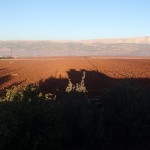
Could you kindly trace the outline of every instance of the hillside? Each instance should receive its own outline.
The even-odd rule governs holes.
[[[132,38],[112,39],[103,39],[91,40],[71,41],[20,41],[0,41],[0,56],[10,56],[10,55],[23,57],[32,56],[70,56],[68,55],[77,56],[86,56],[90,55],[101,56],[150,56],[150,37],[141,37],[139,38]]]

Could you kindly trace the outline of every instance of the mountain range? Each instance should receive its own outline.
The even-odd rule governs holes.
[[[33,57],[40,56],[150,56],[150,37],[146,36],[148,37],[127,38],[109,39],[105,39],[85,40],[56,40],[58,41],[52,40],[47,40],[39,41],[35,40],[31,41],[27,40],[4,41],[0,41],[0,56],[9,56],[26,57],[30,57],[35,56]]]

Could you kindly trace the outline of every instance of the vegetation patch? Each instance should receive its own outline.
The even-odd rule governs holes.
[[[67,150],[81,150],[102,149],[102,150],[115,148],[121,149],[126,146],[126,148],[131,149],[143,148],[146,149],[149,147],[150,139],[150,97],[149,90],[126,81],[124,82],[120,82],[106,89],[103,95],[100,96],[99,99],[89,99],[88,95],[88,91],[85,85],[85,73],[84,71],[81,81],[75,85],[73,85],[70,79],[65,91],[60,91],[55,94],[50,93],[46,94],[41,93],[39,86],[34,84],[28,86],[23,89],[19,87],[14,87],[6,91],[6,96],[0,98],[0,149],[7,150],[7,149],[24,150],[30,149],[35,150],[47,149],[48,150],[58,150],[62,149]]]

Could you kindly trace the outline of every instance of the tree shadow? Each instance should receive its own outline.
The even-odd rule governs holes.
[[[7,75],[1,76],[0,79],[0,85],[3,85],[4,83],[9,81],[10,79],[11,81],[11,75],[9,74]]]
[[[76,71],[78,70],[70,69],[67,73],[69,78],[70,78],[73,84],[79,83],[81,80],[83,73],[83,72],[87,73],[85,75],[85,85],[87,89],[89,92],[89,94],[99,94],[103,91],[101,90],[104,89],[109,85],[112,83],[112,79],[106,75],[97,71],[85,70],[84,69],[82,70]]]
[[[38,84],[39,84],[40,91],[42,91],[44,93],[50,93],[48,92],[52,93],[56,93],[57,91],[58,90],[65,91],[65,89],[68,83],[68,79],[66,78],[62,78],[60,74],[59,78],[54,77],[52,76],[44,80],[40,80]]]
[[[14,68],[14,70],[7,68],[0,68],[0,96],[1,96],[5,95],[6,91],[6,89],[9,89],[13,87],[14,86],[18,86],[25,82],[26,80],[21,81],[17,82],[10,83],[9,81],[10,81],[14,78],[13,73],[14,72],[20,70],[20,68],[15,70]],[[5,82],[6,84],[4,87]]]
[[[140,86],[146,89],[150,88],[150,79],[148,78],[122,78],[118,79],[110,77],[98,71],[84,70],[85,69],[80,70],[70,69],[71,70],[67,71],[68,77],[68,78],[64,78],[61,78],[61,74],[59,78],[53,77],[52,76],[48,78],[45,80],[40,80],[39,82],[40,90],[45,93],[47,92],[51,92],[55,93],[57,89],[58,90],[65,91],[65,87],[66,88],[68,83],[68,79],[69,78],[74,85],[76,85],[76,83],[80,83],[82,79],[83,73],[84,72],[86,73],[84,83],[85,81],[85,85],[88,91],[88,95],[93,97],[102,95],[105,91],[108,88],[117,84],[123,84],[121,85],[128,83],[135,86]]]
[[[0,68],[0,71],[6,70],[6,68]]]
[[[1,86],[6,82],[10,81],[12,78],[11,71],[9,69],[5,68],[0,68],[0,86]]]
[[[10,81],[11,81],[13,77],[12,72],[13,71],[17,71],[15,70],[10,70],[7,68],[1,68],[0,71],[0,96],[4,96],[6,93],[6,89],[9,89],[13,87],[14,86],[18,86],[22,84],[24,81],[25,83],[25,80],[17,82],[14,82],[10,84],[9,80]],[[5,82],[6,84],[4,88],[4,86]]]
[[[68,78],[64,78],[63,78],[60,73],[59,77],[56,78],[56,76],[51,76],[48,78],[44,80],[40,80],[38,84],[39,84],[40,91],[44,93],[57,93],[59,89],[59,91],[65,92],[65,90],[68,84],[68,79],[69,78],[74,85],[76,85],[76,83],[80,83],[82,79],[83,73],[83,72],[87,73],[85,75],[85,80],[84,78],[85,85],[88,91],[88,96],[91,97],[95,97],[100,96],[104,93],[106,89],[114,85],[118,84],[122,84],[128,83],[135,86],[141,86],[146,89],[150,88],[150,78],[118,78],[120,79],[110,77],[105,74],[102,73],[97,70],[96,71],[92,70],[85,70],[83,69],[79,70],[71,69],[67,71],[68,76]],[[9,74],[0,76],[0,84],[1,86],[5,83],[11,80],[12,76],[10,72]],[[6,89],[10,88],[13,86],[17,86],[22,84],[25,80],[21,81],[16,83],[14,83],[4,88]],[[7,69],[5,68],[1,68],[0,71],[4,71]],[[4,93],[4,89],[2,89],[0,93]]]

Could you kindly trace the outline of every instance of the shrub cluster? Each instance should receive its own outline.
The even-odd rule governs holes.
[[[0,149],[5,150],[11,149],[20,150],[39,150],[43,149],[52,150],[58,150],[62,149],[67,150],[74,150],[109,149],[120,147],[117,149],[119,149],[126,145],[128,149],[138,148],[144,146],[144,150],[150,142],[150,95],[147,90],[132,84],[124,82],[119,83],[106,90],[104,95],[97,102],[88,98],[88,92],[80,91],[73,89],[65,92],[61,92],[57,95],[47,94],[43,95],[39,90],[38,85],[30,85],[23,89],[14,87],[13,89],[7,90],[6,97],[1,98],[0,107]],[[82,81],[82,85],[85,86],[83,83]]]

